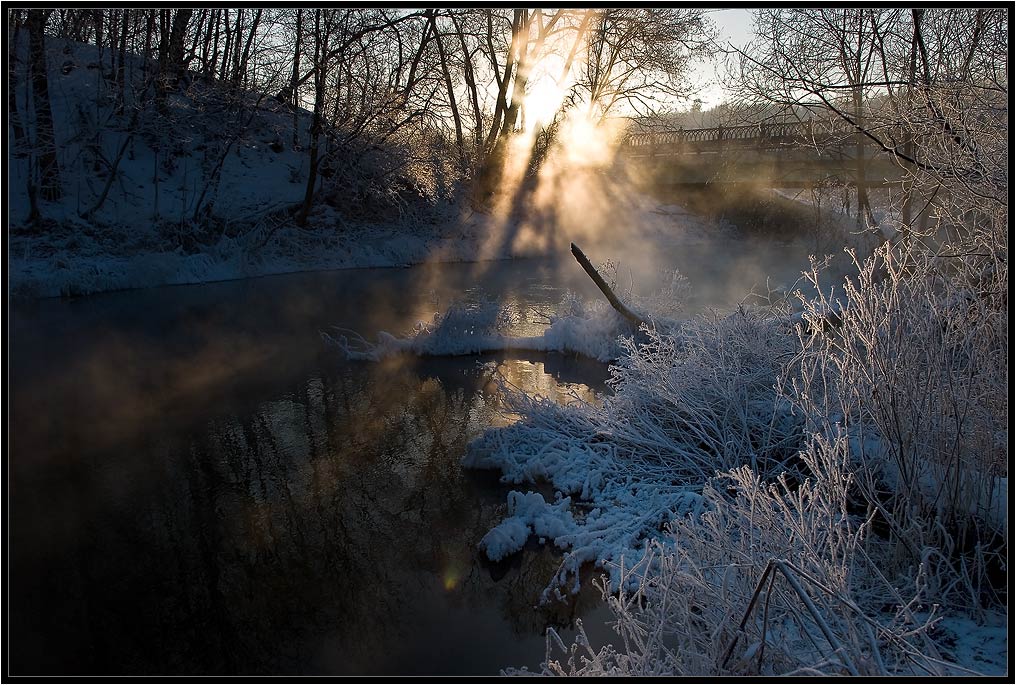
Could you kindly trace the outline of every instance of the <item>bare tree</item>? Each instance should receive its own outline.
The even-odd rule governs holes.
[[[60,176],[49,91],[46,54],[45,27],[51,11],[33,9],[28,11],[27,25],[29,34],[29,55],[30,79],[32,86],[32,98],[35,110],[33,155],[38,169],[38,189],[43,199],[54,201],[59,199],[62,193],[60,182]],[[35,202],[35,182],[29,180],[29,195],[32,201],[31,213],[34,220],[38,218],[38,208]]]
[[[24,22],[20,10],[13,10],[9,16],[8,66],[8,104],[13,134],[14,150],[23,150],[26,138],[26,134],[18,106],[17,93],[19,85],[19,65],[18,44],[22,26]]]
[[[305,226],[311,208],[317,182],[325,91],[325,87],[330,62],[328,58],[334,15],[326,10],[314,9],[314,30],[312,37],[314,48],[312,67],[314,90],[314,100],[310,131],[309,152],[310,156],[308,176],[304,200],[297,222]]]
[[[801,106],[842,119],[853,127],[856,147],[859,206],[868,206],[863,180],[865,148],[896,158],[907,174],[907,187],[923,188],[922,227],[928,217],[927,206],[942,199],[942,188],[950,187],[999,204],[1003,195],[1007,149],[997,134],[1007,126],[1006,13],[1001,10],[936,9],[932,10],[862,9],[781,9],[758,10],[756,18],[760,31],[758,40],[739,52],[738,86],[747,102],[763,101],[782,107]],[[912,194],[905,192],[905,222],[911,223]]]
[[[687,97],[691,90],[687,77],[689,64],[692,59],[707,54],[714,36],[705,11],[695,8],[624,8],[597,10],[592,18],[583,69],[579,84],[588,103],[589,114],[600,120],[610,116],[621,104],[626,105],[629,113],[645,115],[656,111],[663,105],[672,106],[673,100]]]

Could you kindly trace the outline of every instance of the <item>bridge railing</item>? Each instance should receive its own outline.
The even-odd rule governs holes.
[[[749,147],[767,148],[814,142],[843,141],[855,132],[855,127],[841,120],[817,119],[800,122],[764,122],[750,125],[730,126],[696,129],[687,129],[629,134],[622,143],[622,151],[631,154],[672,154],[684,152],[692,153],[717,147],[723,147],[732,143]]]

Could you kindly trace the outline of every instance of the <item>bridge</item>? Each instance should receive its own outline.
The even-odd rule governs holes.
[[[635,163],[652,183],[661,186],[691,186],[725,184],[764,184],[773,187],[800,188],[822,184],[857,185],[857,146],[854,126],[842,121],[816,119],[802,122],[767,122],[751,125],[636,133],[627,135],[619,150],[620,157]],[[904,171],[896,161],[867,144],[862,148],[865,171],[864,184],[869,187],[879,187],[900,182]]]

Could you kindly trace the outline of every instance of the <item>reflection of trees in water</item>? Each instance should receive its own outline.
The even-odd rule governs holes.
[[[316,651],[328,643],[351,673],[377,670],[394,645],[420,639],[440,642],[441,635],[420,635],[413,626],[427,625],[426,607],[445,602],[497,618],[491,607],[520,635],[542,634],[545,624],[569,625],[580,608],[574,602],[540,610],[533,605],[559,562],[548,550],[513,558],[507,571],[478,560],[474,545],[503,516],[504,488],[485,492],[459,464],[466,442],[493,419],[491,404],[482,391],[485,375],[463,366],[449,388],[404,364],[355,365],[309,378],[291,393],[263,403],[252,412],[220,416],[196,434],[164,437],[136,456],[166,470],[119,502],[100,502],[98,516],[79,522],[80,545],[62,567],[69,583],[56,571],[51,579],[64,587],[48,595],[55,633],[75,640],[86,633],[96,637],[48,664],[73,670],[230,673],[289,672],[315,668]],[[85,497],[105,497],[94,476],[81,474]]]

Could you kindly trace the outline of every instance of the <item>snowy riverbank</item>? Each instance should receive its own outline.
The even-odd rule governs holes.
[[[229,280],[305,271],[362,268],[400,267],[427,262],[470,262],[546,255],[551,250],[566,251],[568,236],[559,236],[559,244],[538,247],[514,238],[517,231],[495,216],[451,207],[441,221],[394,224],[346,223],[336,211],[324,205],[313,213],[307,229],[286,220],[274,228],[268,221],[256,222],[231,236],[223,234],[213,242],[172,247],[173,237],[142,219],[133,225],[119,224],[96,226],[70,216],[49,223],[40,232],[15,228],[9,237],[8,284],[15,297],[36,298],[82,295],[117,290]],[[732,234],[732,227],[698,218],[680,207],[641,196],[632,198],[627,209],[630,222],[610,239],[605,258],[632,246],[623,244],[626,238],[633,243],[651,239],[654,245],[677,245],[716,240]]]
[[[190,253],[181,247],[161,246],[154,235],[148,241],[126,226],[98,229],[73,222],[55,225],[45,234],[19,232],[10,238],[9,284],[13,295],[23,297],[50,297],[80,295],[116,290],[220,281],[303,271],[373,267],[399,267],[431,260],[448,262],[476,260],[481,252],[487,217],[478,215],[459,223],[409,233],[394,226],[352,225],[341,230],[301,229],[291,224],[280,227],[265,241],[262,229],[254,228],[249,234],[233,237],[223,236],[210,245],[200,245]],[[490,258],[504,258],[512,255],[501,253]]]

